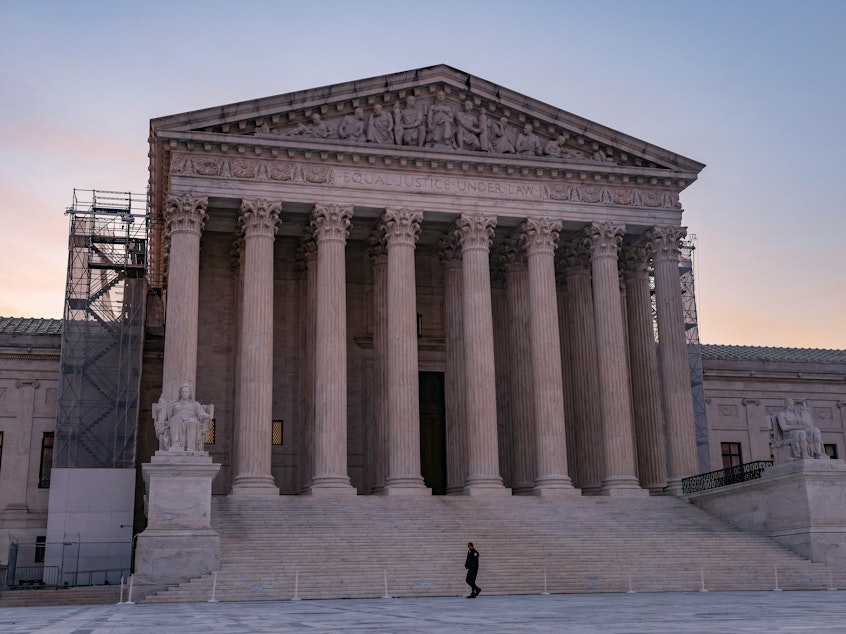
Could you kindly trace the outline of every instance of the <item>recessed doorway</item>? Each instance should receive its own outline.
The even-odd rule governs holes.
[[[444,381],[444,372],[419,372],[420,437],[421,471],[426,486],[431,489],[433,495],[442,495],[446,493],[447,480]]]

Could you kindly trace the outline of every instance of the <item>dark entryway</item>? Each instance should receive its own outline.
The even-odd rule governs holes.
[[[444,375],[440,372],[419,372],[420,438],[421,470],[426,486],[430,488],[433,495],[442,495],[446,493],[447,480],[446,475],[446,445],[445,422]]]

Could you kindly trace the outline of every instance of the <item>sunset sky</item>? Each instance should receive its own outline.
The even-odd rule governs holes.
[[[698,237],[695,264],[700,333],[704,343],[846,349],[846,157],[846,2],[835,0],[684,0],[504,1],[420,0],[413,2],[153,0],[0,0],[0,316],[62,317],[69,222],[63,211],[71,204],[74,188],[143,192],[147,184],[148,123],[150,118],[443,63],[706,164],[698,181],[682,194],[685,226]]]

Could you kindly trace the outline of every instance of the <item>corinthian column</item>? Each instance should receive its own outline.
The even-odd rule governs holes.
[[[642,487],[654,493],[662,492],[667,483],[665,453],[666,444],[664,439],[656,351],[656,343],[654,335],[648,274],[650,255],[649,250],[643,243],[623,249],[623,257],[626,292],[631,377],[635,435],[637,451],[639,480]]]
[[[315,362],[315,440],[314,475],[310,491],[311,495],[354,494],[347,471],[347,363],[345,247],[353,207],[343,207],[336,204],[318,205],[314,207],[312,223],[317,247],[317,282]]]
[[[462,330],[462,268],[461,251],[457,236],[451,233],[442,239],[440,255],[444,268],[444,326],[446,355],[445,372],[445,414],[447,457],[447,494],[454,494],[462,492],[465,478],[466,433],[464,395],[464,356]]]
[[[463,327],[466,377],[467,453],[468,465],[464,493],[472,495],[486,493],[509,493],[503,485],[498,466],[498,454],[493,329],[489,263],[489,251],[496,222],[496,217],[478,213],[461,215],[457,222],[462,251]]]
[[[668,456],[668,492],[681,495],[681,479],[697,473],[697,458],[691,385],[682,305],[679,268],[679,243],[686,234],[686,228],[673,226],[654,227],[649,234],[652,242],[655,277],[655,286],[662,387],[666,425]]]
[[[627,356],[625,329],[621,307],[617,255],[625,227],[609,222],[590,224],[585,230],[590,244],[600,391],[600,405],[605,455],[605,468],[601,492],[606,495],[633,494],[646,494],[638,485],[635,459],[630,389],[626,362]]]
[[[188,194],[176,195],[171,194],[167,196],[164,213],[165,229],[169,242],[167,308],[163,370],[163,395],[168,403],[178,398],[180,384],[187,383],[195,394],[197,353],[198,323],[199,258],[201,233],[207,216],[206,212],[208,201],[205,197],[195,197]]]
[[[301,492],[307,492],[310,486],[313,471],[314,431],[314,390],[314,357],[316,333],[317,260],[316,245],[312,231],[307,228],[303,235],[299,253],[303,267],[304,280],[301,280],[301,291],[300,300],[303,335],[301,362],[300,386],[302,405],[302,427],[300,452],[299,479]]]
[[[512,465],[511,486],[513,494],[528,494],[532,492],[535,482],[535,443],[532,356],[530,333],[530,315],[531,310],[528,271],[524,250],[517,240],[511,240],[503,246],[502,255],[506,277],[509,367],[510,371],[509,390],[511,401],[511,421],[509,438],[511,446]]]
[[[237,458],[238,472],[233,483],[233,495],[256,494],[279,495],[271,472],[272,379],[273,373],[272,346],[273,334],[273,248],[282,203],[272,203],[263,199],[242,201],[240,221],[244,236],[244,267],[241,329]]]
[[[418,357],[416,324],[416,290],[414,252],[423,216],[422,211],[388,208],[383,216],[387,249],[388,307],[388,337],[389,423],[388,430],[389,468],[386,489],[387,494],[426,494],[431,492],[425,486],[421,475],[420,452]]]
[[[544,218],[528,218],[522,225],[522,238],[527,256],[529,289],[531,357],[534,424],[535,495],[575,493],[568,473],[562,373],[559,336],[554,253],[562,223]]]
[[[384,232],[384,226],[380,224],[376,233],[371,236],[369,252],[372,262],[374,283],[373,304],[373,360],[374,382],[374,431],[373,435],[374,449],[371,453],[372,457],[373,477],[371,493],[381,493],[384,489],[388,472],[388,423],[389,419],[388,336],[388,292],[387,255]]]
[[[575,442],[576,472],[579,486],[583,493],[595,494],[600,492],[602,476],[604,472],[604,457],[602,433],[602,415],[597,405],[600,399],[596,337],[589,254],[586,238],[582,235],[569,242],[563,249],[564,272],[567,291],[566,305],[567,309],[566,318],[571,341],[569,366],[572,370],[572,381]]]

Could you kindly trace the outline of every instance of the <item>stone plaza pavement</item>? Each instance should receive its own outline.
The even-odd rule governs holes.
[[[487,596],[483,593],[478,599],[448,598],[340,600],[267,602],[168,604],[10,608],[0,610],[0,631],[4,634],[131,634],[144,633],[183,634],[227,632],[248,633],[316,633],[321,632],[446,634],[455,632],[652,634],[733,633],[810,633],[821,634],[846,632],[846,593],[839,591],[809,591],[805,592],[690,593]]]

